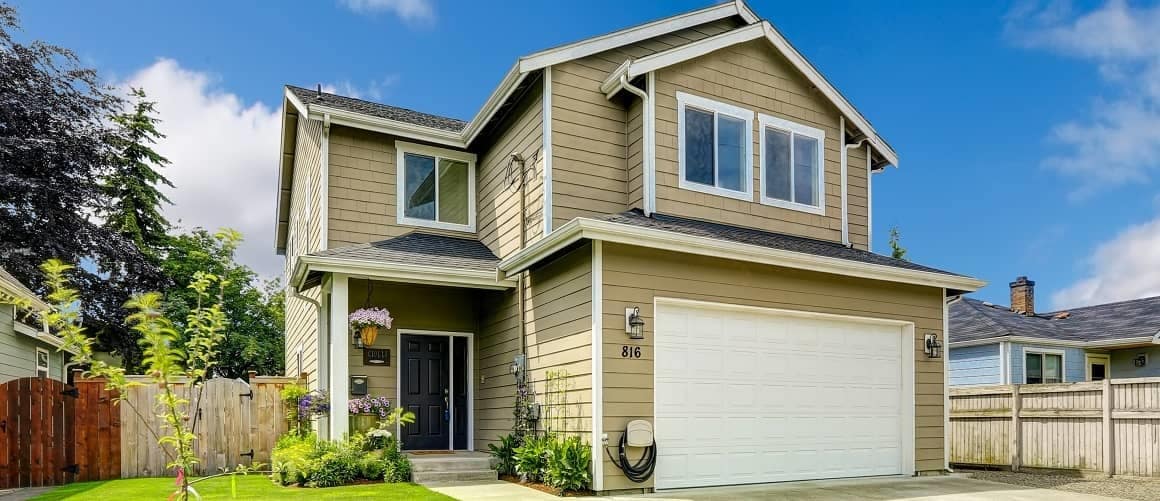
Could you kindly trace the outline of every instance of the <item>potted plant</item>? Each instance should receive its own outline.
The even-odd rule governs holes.
[[[385,397],[367,396],[353,399],[348,402],[348,408],[350,415],[350,431],[364,433],[376,427],[380,420],[386,420],[391,414],[390,400]]]
[[[351,328],[358,332],[363,342],[366,346],[372,346],[377,336],[379,328],[390,329],[392,324],[393,319],[387,309],[381,308],[368,307],[356,310],[349,315],[349,321]]]

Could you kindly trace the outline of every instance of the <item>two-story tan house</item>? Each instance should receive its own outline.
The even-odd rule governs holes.
[[[305,374],[313,387],[330,390],[334,407],[322,430],[337,437],[348,429],[347,399],[363,393],[388,397],[419,416],[401,437],[407,449],[480,450],[512,429],[517,371],[528,376],[535,401],[547,404],[546,373],[563,370],[570,385],[567,430],[591,442],[596,492],[934,472],[945,470],[945,363],[935,344],[945,340],[945,298],[981,288],[982,281],[871,253],[871,178],[899,160],[896,152],[855,107],[771,25],[737,0],[520,57],[473,118],[466,122],[298,87],[285,88],[276,249],[287,257],[287,372]],[[656,473],[642,483],[632,482],[608,457],[633,419],[651,424],[657,446]],[[369,346],[354,338],[347,313],[364,306],[388,308],[395,322]]]

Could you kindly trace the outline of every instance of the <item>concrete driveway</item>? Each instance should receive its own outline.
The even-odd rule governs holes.
[[[619,500],[624,501],[646,499],[677,501],[774,500],[833,500],[844,501],[867,500],[932,500],[955,501],[1091,501],[1115,499],[1106,497],[1046,489],[1037,489],[951,476],[943,477],[865,479],[805,482],[751,486],[681,490],[655,494],[590,498],[594,500]],[[533,501],[561,499],[517,484],[500,481],[460,483],[429,486],[434,490],[461,500],[518,500]]]

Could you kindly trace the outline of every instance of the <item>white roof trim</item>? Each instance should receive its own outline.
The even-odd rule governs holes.
[[[517,282],[509,279],[499,279],[497,272],[493,270],[481,271],[432,266],[417,265],[324,256],[300,256],[296,264],[291,279],[291,284],[299,290],[310,271],[340,273],[355,277],[410,283],[503,290],[515,287]]]
[[[466,148],[465,144],[460,133],[393,120],[326,106],[312,104],[308,106],[309,112],[308,118],[321,121],[328,115],[332,124],[340,125],[386,133],[408,138],[421,140],[458,148]]]
[[[766,20],[758,24],[754,24],[634,60],[628,60],[610,74],[601,85],[601,91],[610,96],[619,91],[621,74],[630,79],[738,44],[764,37],[800,71],[804,74],[811,83],[837,107],[842,115],[848,117],[859,130],[866,134],[871,145],[892,165],[898,166],[898,154],[882,139],[866,118],[803,56]]]
[[[752,24],[760,19],[740,0],[733,1],[678,15],[542,51],[520,58],[519,65],[519,72],[529,72],[549,66],[595,54],[669,33],[736,15],[741,17],[748,23]]]
[[[284,96],[286,100],[290,102],[293,107],[301,117],[307,117],[308,113],[307,108],[297,96],[291,91],[289,87],[284,88]]]
[[[968,341],[956,342],[950,342],[949,347],[955,348],[985,345],[998,343],[1004,341],[1045,346],[1053,346],[1083,348],[1106,348],[1127,347],[1150,343],[1159,344],[1154,342],[1152,337],[1136,337],[1108,340],[1085,341],[1050,339],[1021,336],[1012,336],[1006,335]]]
[[[31,309],[38,311],[47,311],[52,307],[39,297],[33,294],[30,294],[26,287],[18,282],[13,282],[0,276],[0,288],[13,296],[27,300]]]
[[[526,269],[550,255],[582,239],[597,240],[692,254],[773,265],[839,275],[968,291],[975,291],[986,285],[984,281],[969,277],[900,268],[808,254],[679,233],[675,232],[580,217],[572,220],[546,237],[505,259],[497,266],[507,277]]]

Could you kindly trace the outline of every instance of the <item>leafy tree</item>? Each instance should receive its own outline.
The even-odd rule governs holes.
[[[132,241],[105,227],[91,216],[108,202],[99,181],[110,173],[110,159],[115,158],[108,119],[123,108],[124,102],[112,89],[101,84],[94,70],[82,66],[70,50],[38,41],[22,44],[12,38],[19,27],[15,10],[0,3],[0,95],[0,261],[18,279],[43,294],[47,289],[37,265],[51,258],[84,265],[68,271],[70,279],[85,300],[81,305],[84,324],[97,340],[98,346],[121,354],[129,367],[135,367],[141,358],[136,336],[124,322],[123,305],[133,293],[151,289],[163,279],[155,266]],[[132,286],[122,278],[131,271],[139,279]]]
[[[105,226],[119,233],[136,244],[138,248],[153,255],[168,242],[167,232],[171,226],[161,212],[161,204],[173,204],[159,189],[159,185],[163,184],[172,188],[173,184],[156,170],[170,164],[169,160],[152,149],[157,140],[166,137],[156,129],[155,103],[147,100],[143,89],[133,88],[130,93],[136,101],[131,111],[113,115],[112,120],[118,129],[109,136],[108,140],[114,152],[112,159],[112,172],[102,180],[102,189],[109,203],[99,211],[105,222]]]
[[[169,249],[161,264],[163,271],[175,284],[166,294],[165,308],[168,318],[183,319],[197,306],[198,295],[188,287],[200,273],[210,273],[223,279],[226,283],[222,292],[222,307],[228,327],[225,337],[218,347],[220,356],[213,374],[233,378],[244,376],[249,369],[264,375],[282,374],[284,363],[283,327],[284,323],[284,297],[277,280],[259,284],[255,273],[246,266],[235,262],[235,251],[241,236],[235,233],[231,239],[216,238],[205,230],[199,228],[186,233],[172,236]],[[181,331],[181,320],[175,320]]]
[[[890,234],[889,244],[891,248],[891,257],[895,259],[906,260],[907,249],[902,246],[900,241],[901,239],[901,233],[897,227],[891,227]]]

